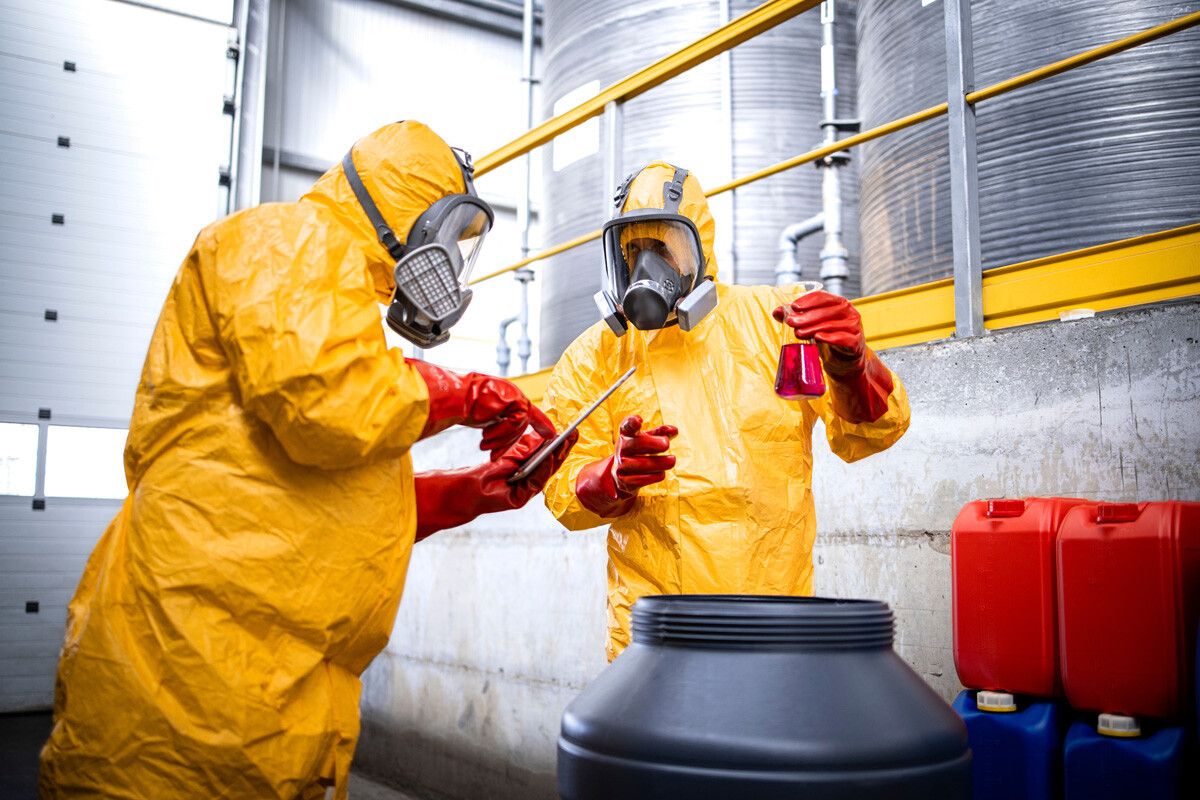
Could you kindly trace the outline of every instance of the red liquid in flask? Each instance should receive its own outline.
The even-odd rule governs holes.
[[[777,395],[784,400],[804,400],[818,398],[825,393],[826,388],[817,345],[813,340],[801,340],[797,342],[785,344],[781,347],[779,362],[774,388]]]

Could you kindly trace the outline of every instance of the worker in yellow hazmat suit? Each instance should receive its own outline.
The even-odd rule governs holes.
[[[602,232],[608,288],[596,297],[606,321],[592,326],[570,345],[549,380],[543,404],[556,425],[570,420],[620,374],[636,364],[638,372],[579,427],[579,442],[545,488],[545,504],[564,526],[575,531],[608,524],[608,653],[611,660],[630,642],[630,607],[641,595],[691,593],[812,594],[815,525],[812,489],[812,427],[821,419],[831,449],[848,463],[890,447],[908,429],[909,409],[903,385],[866,346],[859,317],[848,301],[821,291],[797,295],[797,288],[726,285],[718,281],[713,249],[715,225],[699,183],[693,174],[658,161],[633,174],[618,188],[614,216]],[[823,397],[809,401],[785,401],[775,395],[773,383],[781,344],[799,337],[817,339],[829,389]]]
[[[360,674],[388,642],[414,540],[484,513],[522,506],[541,487],[568,448],[515,486],[505,480],[554,428],[513,384],[481,374],[459,375],[404,356],[386,345],[378,301],[389,302],[388,322],[413,341],[434,345],[466,307],[465,274],[491,221],[491,210],[474,194],[469,163],[419,122],[389,124],[363,139],[297,203],[260,205],[203,229],[175,278],[149,346],[124,455],[130,494],[96,547],[72,601],[57,679],[54,727],[41,756],[40,793],[45,798],[322,798],[328,785],[343,799],[359,726]],[[415,441],[456,423],[480,428],[492,459],[478,467],[414,475],[408,450]],[[414,274],[443,279],[443,295],[422,294],[421,283],[393,284]]]

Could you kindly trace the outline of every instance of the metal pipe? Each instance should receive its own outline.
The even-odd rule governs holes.
[[[526,84],[526,124],[527,130],[532,128],[534,123],[534,88],[537,81],[534,75],[534,0],[525,0],[524,5],[522,44],[523,72],[522,79]],[[530,252],[529,237],[531,222],[531,189],[532,153],[527,153],[524,158],[524,171],[520,202],[517,210],[518,220],[518,228],[521,232],[520,258],[527,258]]]
[[[275,45],[277,49],[276,60],[276,97],[273,166],[273,190],[271,200],[280,201],[282,135],[283,106],[285,95],[285,61],[287,0],[278,0],[278,21],[276,25],[277,33]]]
[[[527,269],[516,271],[515,277],[521,284],[521,300],[519,313],[520,333],[517,343],[517,354],[521,362],[521,368],[522,374],[528,371],[528,364],[531,354],[531,340],[529,334],[529,311],[528,292],[529,284],[534,278],[534,271]]]
[[[266,58],[268,46],[269,0],[237,0],[235,15],[239,35],[238,46],[238,74],[234,153],[230,167],[233,210],[241,210],[260,203],[263,141],[263,120],[266,74]]]
[[[826,291],[839,296],[844,294],[844,283],[849,274],[847,264],[848,252],[842,240],[843,222],[840,171],[849,161],[848,152],[839,152],[825,157],[821,162],[822,174],[822,193],[825,240],[820,253],[821,266],[819,275]],[[838,133],[836,63],[836,11],[835,0],[825,0],[820,9],[822,29],[821,66],[821,92],[823,100],[823,115],[824,145],[829,146],[836,144]]]
[[[722,109],[724,134],[728,137],[728,177],[733,178],[735,171],[735,145],[733,108],[732,65],[732,50],[721,53],[719,57],[721,105]],[[737,209],[736,194],[730,194],[728,201],[728,215],[731,225],[731,234],[728,238],[729,243],[729,257],[727,266],[727,279],[730,284],[736,284],[738,270],[736,225],[737,227]],[[731,21],[729,0],[718,0],[719,24],[723,27]]]
[[[534,272],[529,269],[517,270],[514,277],[521,283],[521,297],[518,315],[502,320],[499,325],[499,336],[496,349],[500,377],[507,377],[511,351],[507,342],[507,329],[513,322],[520,322],[520,332],[517,343],[517,354],[521,361],[521,373],[527,373],[532,344],[529,334],[529,318],[528,285],[534,278]]]
[[[498,377],[508,377],[508,368],[511,362],[510,354],[511,350],[507,342],[507,330],[510,324],[519,321],[519,316],[514,316],[502,320],[499,324],[499,335],[496,348],[496,357],[498,368]]]
[[[779,261],[776,268],[776,278],[775,285],[779,286],[801,281],[802,265],[798,264],[795,257],[795,252],[798,242],[805,237],[820,230],[824,227],[824,212],[815,215],[806,220],[787,226],[780,235],[778,244],[779,256]]]

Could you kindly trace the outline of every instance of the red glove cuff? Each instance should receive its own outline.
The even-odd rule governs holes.
[[[614,456],[589,464],[581,470],[575,482],[575,492],[584,508],[604,518],[618,517],[628,513],[636,502],[637,492],[628,493],[618,490],[612,475]]]
[[[838,416],[854,424],[874,422],[884,415],[888,408],[888,399],[894,387],[891,373],[870,348],[866,347],[862,357],[849,360],[831,348],[830,357],[822,361],[829,380],[833,410]]]
[[[407,363],[419,373],[427,386],[429,406],[429,414],[420,438],[423,439],[445,430],[462,421],[464,417],[464,399],[469,378],[417,359],[406,359]]]

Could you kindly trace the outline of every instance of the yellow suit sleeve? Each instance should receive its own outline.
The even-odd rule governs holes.
[[[850,463],[887,449],[902,437],[910,423],[910,410],[905,389],[899,377],[892,371],[893,389],[888,398],[888,408],[882,416],[873,422],[856,424],[844,420],[834,412],[828,394],[816,403],[818,412],[825,424],[826,436],[831,450],[845,462]]]
[[[362,252],[313,219],[307,232],[304,221],[273,217],[268,205],[242,215],[241,225],[223,225],[217,246],[199,251],[219,253],[212,263],[222,265],[222,273],[205,276],[213,315],[231,363],[244,408],[267,424],[292,461],[328,469],[350,468],[376,459],[402,456],[421,435],[428,413],[428,392],[424,382],[399,351],[387,348],[373,284]]]

